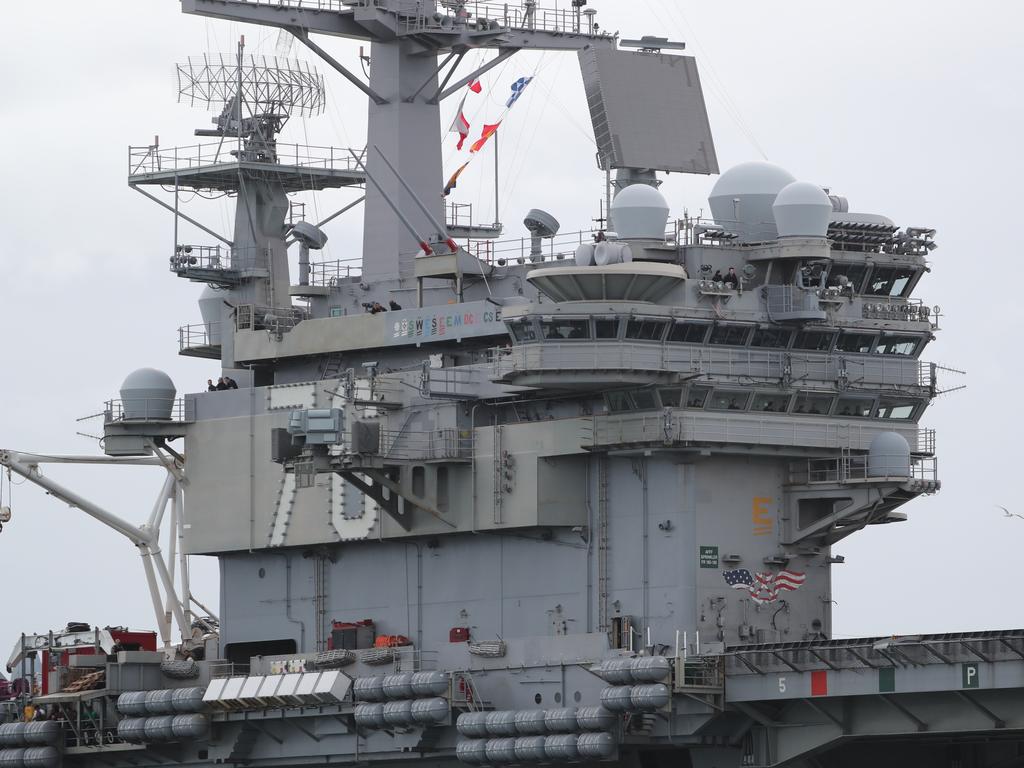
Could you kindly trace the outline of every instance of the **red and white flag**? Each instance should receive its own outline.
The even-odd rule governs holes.
[[[458,151],[462,149],[465,141],[469,134],[470,124],[464,113],[464,109],[466,97],[464,96],[460,104],[455,118],[450,129],[449,133],[457,133],[460,137],[457,146]]]
[[[481,150],[491,136],[495,134],[501,122],[500,120],[498,123],[492,124],[484,124],[481,136],[471,147],[469,151],[475,153]]]

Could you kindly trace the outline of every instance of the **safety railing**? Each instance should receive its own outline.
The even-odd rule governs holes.
[[[308,318],[308,311],[298,307],[286,308],[267,307],[255,305],[239,305],[236,309],[235,320],[236,330],[266,330],[278,333],[288,332],[299,323]]]
[[[310,273],[309,284],[313,286],[334,287],[342,280],[361,274],[361,262],[358,258],[323,262],[310,263]]]
[[[1018,661],[1024,654],[1024,630],[998,630],[994,631],[872,638],[857,638],[754,645],[731,648],[724,655],[726,677],[788,673],[796,668],[806,671],[818,669],[838,669],[917,668],[924,665],[972,663],[984,658],[987,662]]]
[[[250,675],[250,665],[236,663],[224,660],[214,660],[209,663],[209,671],[212,678],[238,677]]]
[[[194,401],[190,399],[165,397],[149,397],[142,395],[119,399],[114,399],[104,402],[104,424],[138,421],[155,421],[189,423],[195,421]]]
[[[598,448],[628,445],[694,443],[723,443],[781,447],[867,450],[875,436],[882,432],[895,431],[904,436],[913,454],[932,454],[935,449],[935,431],[910,427],[898,428],[882,423],[852,425],[848,423],[778,417],[732,416],[721,413],[687,413],[673,408],[643,413],[601,414],[593,417],[592,447]]]
[[[269,249],[259,249],[253,246],[237,248],[219,244],[213,245],[182,244],[177,246],[174,253],[169,259],[169,270],[176,273],[201,270],[212,271],[223,271],[232,270],[245,271],[255,269],[258,263],[258,256],[264,256],[263,263],[269,263]]]
[[[179,170],[192,170],[222,164],[236,163],[237,141],[226,141],[164,148],[158,145],[129,146],[129,176]],[[360,171],[349,149],[345,148],[283,143],[274,144],[275,164],[355,173]],[[359,154],[366,154],[364,149]]]
[[[442,0],[441,6],[448,9],[450,15],[442,15],[440,19],[431,14],[406,16],[402,18],[402,31],[408,33],[444,30],[455,28],[490,29],[497,27],[570,34],[580,34],[596,36],[610,36],[601,32],[591,17],[581,13],[581,8],[540,7],[532,0],[503,3],[477,2],[470,0]]]
[[[932,484],[938,484],[937,458],[933,456],[916,457],[909,461],[899,456],[877,457],[871,458],[865,454],[846,455],[823,459],[812,459],[790,466],[789,483],[796,485],[860,483],[878,480],[898,478]]]
[[[213,322],[186,325],[178,328],[179,340],[179,352],[217,346],[221,345],[220,322]]]
[[[521,373],[586,370],[594,372],[632,370],[673,372],[684,374],[695,374],[707,379],[738,379],[758,381],[765,386],[776,386],[784,379],[794,382],[842,382],[844,387],[881,386],[897,391],[932,388],[934,373],[932,364],[901,356],[848,357],[840,355],[819,355],[682,344],[650,342],[626,339],[601,341],[538,341],[493,349],[490,357],[493,378],[502,379]]]
[[[541,254],[531,254],[532,240],[530,236],[494,241],[470,241],[465,244],[466,250],[485,263],[500,267],[515,264],[537,264],[562,261],[567,259],[571,261],[578,246],[584,243],[593,243],[596,230],[591,229],[561,234],[542,240]]]
[[[429,431],[385,430],[381,431],[380,455],[386,458],[410,460],[425,460],[465,459],[471,457],[473,452],[473,440],[471,432],[452,428],[443,428]]]

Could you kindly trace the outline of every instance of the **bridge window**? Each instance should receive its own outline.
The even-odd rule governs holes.
[[[637,410],[649,410],[659,408],[653,391],[649,389],[643,389],[632,392],[632,397]]]
[[[791,398],[790,394],[765,393],[759,392],[754,395],[751,410],[755,412],[776,413],[787,412]]]
[[[797,394],[794,406],[792,412],[796,414],[821,415],[827,414],[830,410],[833,398],[829,395],[824,395],[806,392],[801,392]]]
[[[671,342],[703,344],[710,326],[711,325],[704,323],[676,322],[671,329],[667,340]]]
[[[659,396],[662,406],[665,407],[675,408],[680,407],[682,400],[682,390],[679,388],[674,388],[670,389],[659,389]]]
[[[702,409],[705,405],[709,394],[711,390],[705,387],[691,387],[687,393],[686,400],[686,407]]]
[[[660,341],[664,335],[668,322],[664,320],[658,320],[637,318],[629,320],[627,324],[626,333],[626,338],[638,340]]]
[[[867,418],[871,416],[874,405],[874,398],[839,397],[834,415],[838,416],[858,418]]]
[[[709,410],[736,411],[745,411],[750,399],[750,393],[746,392],[729,390],[720,390],[716,389],[711,394],[710,401],[707,406]]]
[[[770,327],[760,327],[754,330],[751,346],[765,348],[787,348],[793,336],[793,331],[789,329],[776,328]]]
[[[913,356],[917,350],[921,341],[921,337],[907,336],[883,336],[875,350],[876,353],[881,354],[908,356]]]
[[[560,319],[546,320],[540,322],[544,339],[557,341],[564,340],[579,340],[588,339],[590,335],[590,325],[588,320],[584,319]]]
[[[877,336],[873,334],[865,334],[848,332],[840,333],[835,349],[838,352],[868,354],[872,352]]]
[[[911,419],[914,413],[917,403],[913,401],[888,398],[883,397],[880,400],[877,414],[878,418],[900,420],[907,420]]]
[[[709,342],[714,345],[722,345],[745,346],[751,334],[752,327],[743,325],[716,325],[712,330]]]
[[[514,339],[518,342],[528,342],[537,340],[535,327],[532,322],[528,320],[518,322],[510,323],[510,328]]]
[[[845,278],[845,284],[851,286],[855,293],[860,293],[868,270],[868,265],[862,261],[858,263],[834,263],[829,270],[827,281],[829,287],[843,287],[844,281],[840,278]]]
[[[595,339],[618,339],[619,320],[612,318],[599,318],[594,321],[595,327]]]
[[[610,392],[606,394],[606,399],[609,411],[613,413],[622,412],[627,412],[635,409],[628,393],[619,391],[621,392]]]
[[[836,334],[832,331],[801,331],[796,336],[793,347],[795,349],[814,351],[829,351]]]
[[[871,276],[866,293],[875,296],[903,296],[917,270],[912,268],[896,267],[876,267]]]

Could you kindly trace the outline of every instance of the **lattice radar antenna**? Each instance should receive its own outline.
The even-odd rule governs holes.
[[[191,106],[202,105],[221,105],[225,112],[237,107],[239,93],[247,117],[267,115],[289,116],[295,114],[309,116],[321,114],[325,106],[325,90],[323,77],[307,63],[301,61],[250,55],[229,56],[204,54],[200,57],[189,57],[186,63],[176,65],[179,103],[187,103]]]

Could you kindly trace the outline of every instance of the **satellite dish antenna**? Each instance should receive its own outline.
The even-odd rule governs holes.
[[[322,249],[328,240],[327,236],[321,229],[306,221],[300,221],[292,227],[291,234],[300,245],[299,266],[299,285],[309,285],[310,271],[309,251]]]
[[[541,246],[542,239],[555,237],[561,225],[551,214],[539,209],[532,209],[527,213],[523,223],[531,234],[531,244],[530,261],[535,262],[541,261],[543,254]]]

